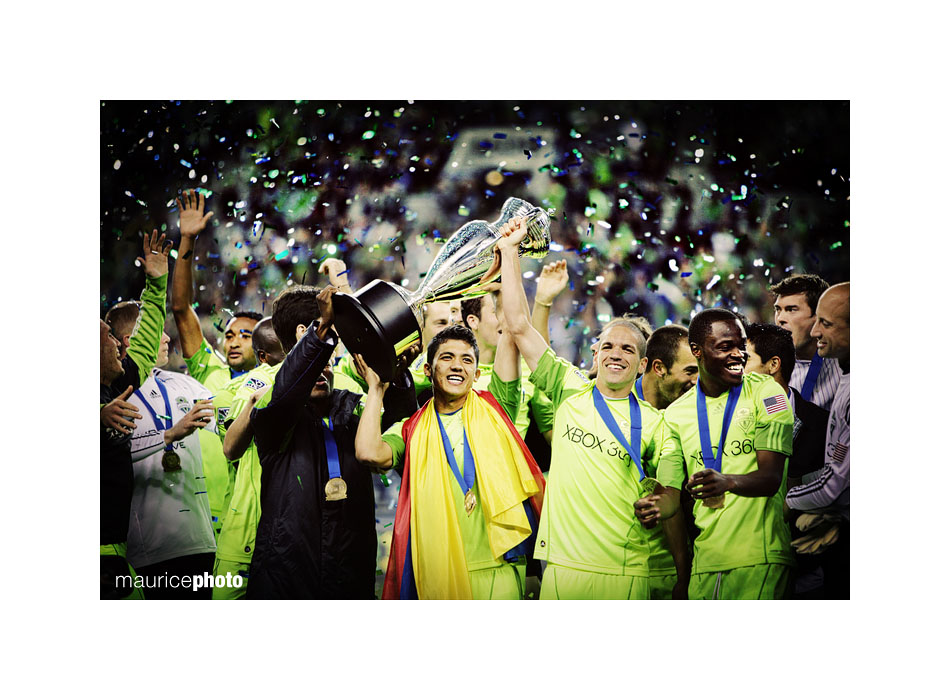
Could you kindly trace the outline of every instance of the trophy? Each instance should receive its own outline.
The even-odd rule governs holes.
[[[513,218],[525,217],[528,232],[519,247],[519,257],[544,258],[550,246],[550,218],[548,212],[519,198],[509,198],[504,204],[499,218],[493,223],[477,220],[468,222],[455,232],[443,246],[417,290],[412,293],[395,284],[381,280],[374,280],[353,294],[337,293],[333,295],[334,325],[342,341],[351,353],[359,353],[384,382],[390,382],[395,378],[397,358],[414,343],[420,340],[423,322],[422,307],[428,303],[480,296],[488,292],[486,286],[500,277],[500,267],[495,255],[495,248],[503,225]]]

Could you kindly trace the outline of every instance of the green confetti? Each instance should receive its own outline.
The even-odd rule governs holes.
[[[362,135],[362,140],[367,140],[371,138],[376,134],[373,130],[366,130]]]
[[[832,244],[829,249],[834,250],[842,246],[844,244],[840,241],[839,241]]]

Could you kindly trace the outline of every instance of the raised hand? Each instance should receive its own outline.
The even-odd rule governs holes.
[[[159,235],[157,229],[153,229],[152,234],[143,236],[143,257],[136,258],[138,263],[143,267],[147,276],[151,278],[158,278],[168,273],[168,256],[173,244],[165,241],[165,234]]]
[[[336,258],[327,258],[320,264],[319,273],[327,275],[332,286],[338,289],[349,286],[346,265],[344,261]]]
[[[334,293],[337,291],[333,285],[327,285],[317,295],[318,310],[320,317],[320,321],[316,331],[318,336],[322,341],[326,339],[334,320],[334,316],[332,298]]]
[[[134,420],[141,419],[142,417],[135,405],[127,401],[133,391],[131,384],[121,395],[103,407],[100,412],[100,420],[103,426],[121,434],[131,434],[135,427]]]
[[[526,217],[517,217],[505,223],[499,231],[501,238],[496,246],[500,249],[517,249],[520,244],[527,234],[528,230]]]
[[[352,354],[354,367],[367,384],[368,390],[380,389],[384,392],[389,387],[389,383],[385,383],[381,382],[379,375],[366,363],[360,354]]]
[[[212,212],[204,213],[205,198],[203,194],[196,195],[195,190],[185,190],[177,201],[179,209],[179,225],[182,237],[194,238],[204,229],[208,221],[212,216]]]
[[[536,302],[549,306],[555,298],[568,284],[567,262],[563,259],[544,265],[538,279],[537,288],[535,298]]]

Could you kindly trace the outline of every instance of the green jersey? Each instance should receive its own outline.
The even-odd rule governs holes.
[[[553,428],[554,408],[550,399],[536,388],[527,377],[530,373],[530,368],[522,358],[521,365],[521,381],[519,393],[519,407],[517,415],[513,422],[523,440],[533,419],[540,432],[544,433]],[[474,389],[487,390],[493,377],[493,364],[479,364],[480,377],[474,384]]]
[[[450,467],[445,465],[448,480],[452,485],[452,495],[464,549],[468,570],[473,571],[503,566],[505,562],[493,557],[489,542],[487,526],[482,508],[477,477],[473,488],[476,498],[476,505],[471,514],[466,514],[464,504],[464,493]],[[452,447],[455,458],[464,479],[464,451],[462,409],[450,414],[438,414]],[[521,393],[520,380],[502,382],[493,376],[488,389],[512,419],[516,415]],[[401,468],[405,458],[406,446],[402,437],[402,426],[408,418],[391,426],[382,436],[393,452],[393,466]]]
[[[253,554],[257,528],[260,517],[261,465],[253,439],[238,462],[231,499],[223,521],[220,535],[218,539],[217,557],[224,560],[249,563]],[[240,386],[236,389],[225,419],[228,424],[236,420],[255,392],[262,388],[269,388],[254,406],[258,408],[265,406],[270,400],[272,387],[280,364],[273,366],[262,364],[240,377]]]
[[[710,509],[697,499],[693,509],[695,523],[700,532],[694,543],[693,573],[709,573],[762,564],[793,565],[789,528],[783,517],[783,504],[786,488],[785,473],[777,493],[770,497],[745,497],[726,492],[724,508]],[[721,471],[725,474],[748,474],[758,469],[756,450],[762,450],[791,455],[794,417],[782,388],[769,376],[751,373],[743,376],[742,388],[724,443]],[[658,480],[664,485],[679,489],[691,475],[704,469],[697,414],[697,388],[693,387],[664,410],[664,419],[670,431],[674,449],[661,457]],[[710,442],[714,456],[718,450],[728,391],[719,396],[706,398]]]
[[[593,573],[633,576],[666,575],[676,573],[660,526],[646,530],[635,517],[634,503],[645,495],[635,463],[598,414],[593,401],[595,382],[566,360],[559,358],[548,347],[529,379],[550,398],[555,409],[551,464],[540,522],[535,557],[555,564]],[[654,475],[661,455],[672,447],[660,413],[646,402],[638,402],[641,418],[641,463],[647,476]],[[606,399],[606,404],[628,441],[631,421],[629,398]]]
[[[141,297],[141,311],[137,319],[130,337],[130,344],[127,350],[127,355],[135,364],[138,370],[139,385],[145,383],[149,378],[156,363],[163,329],[166,317],[166,288],[168,276],[166,274],[156,278],[147,277]]]
[[[206,338],[202,337],[202,344],[198,351],[190,357],[185,358],[186,366],[189,374],[214,393],[219,389],[229,383],[233,379],[231,369],[224,358],[211,347]]]

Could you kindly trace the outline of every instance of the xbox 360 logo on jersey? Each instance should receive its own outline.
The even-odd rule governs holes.
[[[742,430],[748,432],[753,426],[754,418],[751,409],[745,407],[737,408],[735,414],[735,419]]]

